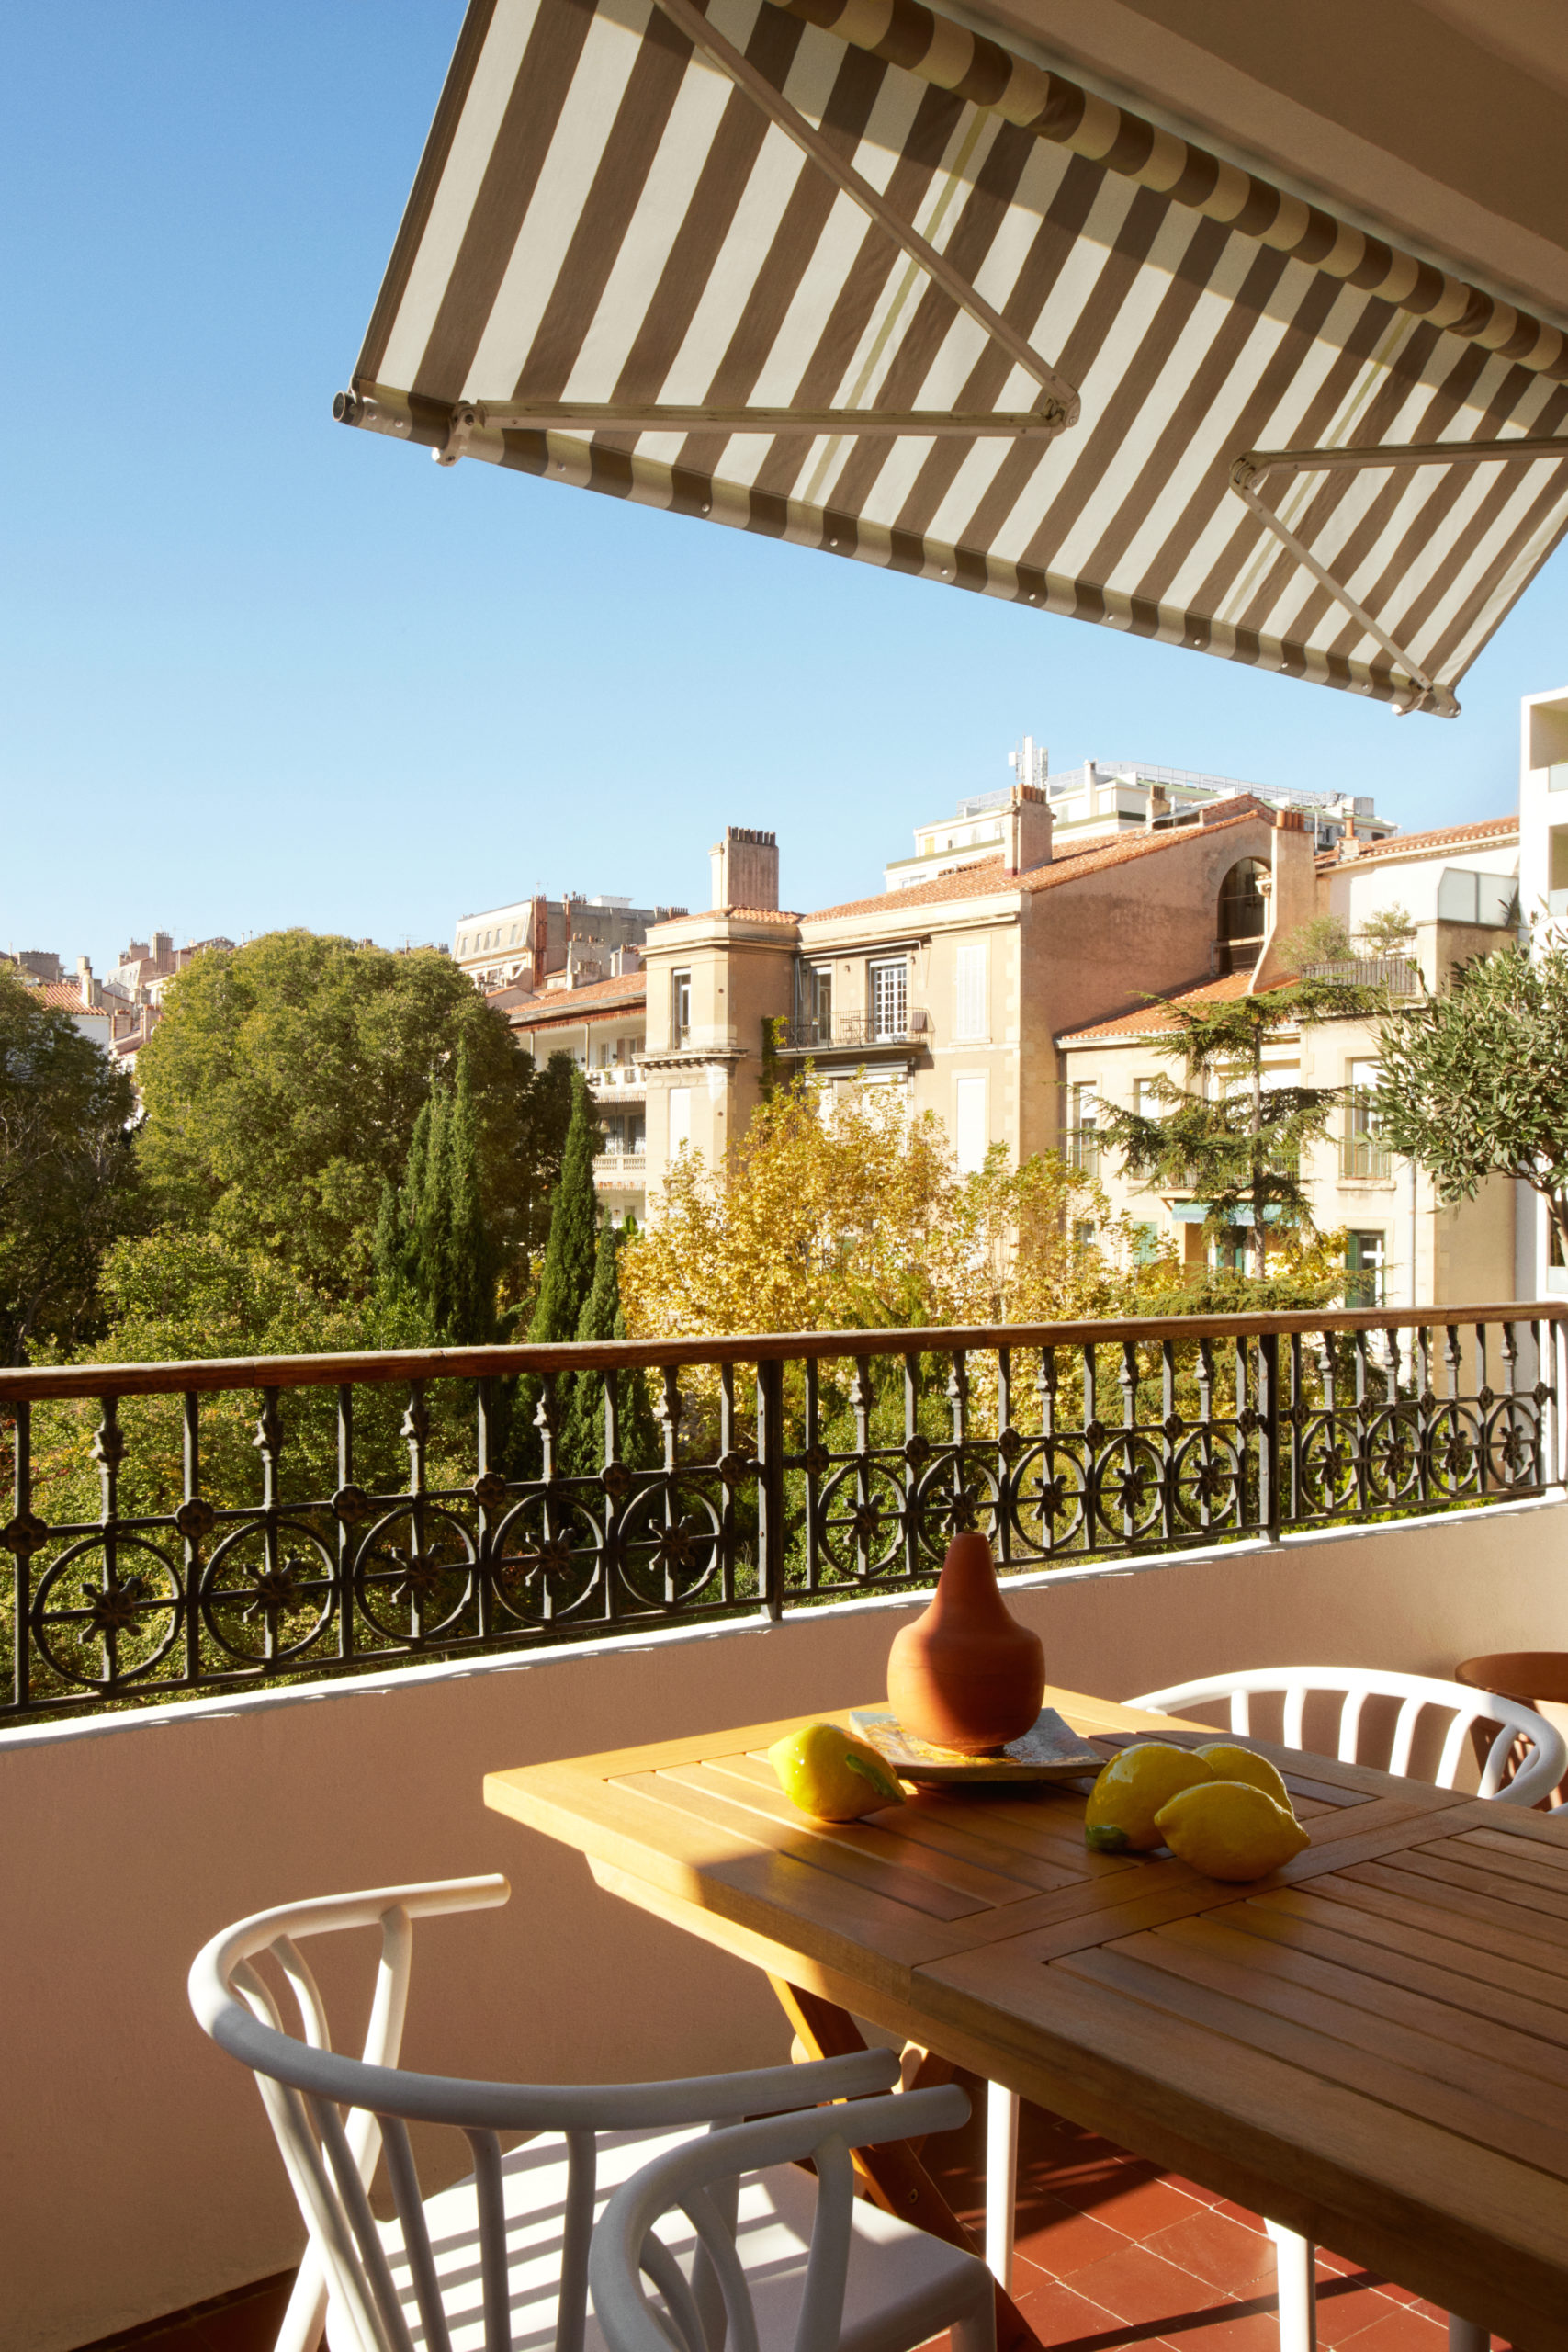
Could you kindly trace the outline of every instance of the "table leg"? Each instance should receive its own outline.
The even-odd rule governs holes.
[[[876,2204],[940,2239],[977,2256],[981,2252],[922,2165],[903,2143],[855,2152],[854,2162]],[[849,2012],[823,1997],[770,1974],[769,1983],[810,2058],[846,2055],[867,2046]],[[995,2290],[997,2352],[1043,2352],[1041,2343],[998,2278]]]
[[[1012,2278],[1019,2116],[1019,2096],[995,2082],[987,2083],[986,2260],[1001,2287],[1010,2293]]]
[[[1310,2240],[1269,2219],[1265,2225],[1276,2249],[1280,2352],[1316,2352],[1315,2248]]]
[[[1450,2312],[1448,2318],[1448,2342],[1450,2352],[1488,2352],[1491,2340],[1489,2331],[1483,2326],[1460,2318]]]

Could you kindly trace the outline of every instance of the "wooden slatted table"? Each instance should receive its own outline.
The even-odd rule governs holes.
[[[1568,2346],[1568,1832],[1562,1821],[1255,1742],[1283,1771],[1313,1845],[1272,1878],[1239,1889],[1203,1879],[1170,1857],[1106,1857],[1084,1849],[1081,1786],[1021,1793],[927,1793],[863,1823],[839,1827],[807,1821],[781,1793],[763,1751],[794,1724],[781,1723],[489,1775],[487,1804],[584,1852],[599,1884],[765,1970],[820,2047],[846,2046],[834,2021],[852,2010],[1401,2282],[1524,2347]],[[1057,1690],[1045,1699],[1108,1753],[1139,1728],[1193,1740],[1216,1735]],[[911,2161],[886,2198],[931,2225],[926,2177]]]

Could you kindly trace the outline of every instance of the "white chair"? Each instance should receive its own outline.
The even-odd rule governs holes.
[[[1152,1713],[1175,1713],[1224,1701],[1229,1702],[1229,1728],[1244,1737],[1250,1732],[1252,1697],[1268,1694],[1283,1696],[1281,1746],[1301,1748],[1305,1704],[1314,1694],[1340,1694],[1337,1755],[1340,1762],[1358,1762],[1363,1711],[1368,1698],[1400,1701],[1385,1770],[1396,1776],[1407,1775],[1418,1721],[1427,1708],[1452,1712],[1433,1782],[1452,1789],[1472,1728],[1477,1723],[1501,1726],[1491,1745],[1478,1794],[1507,1804],[1534,1805],[1562,1779],[1568,1750],[1554,1725],[1521,1702],[1483,1692],[1449,1680],[1382,1669],[1334,1667],[1295,1667],[1256,1669],[1201,1679],[1158,1690],[1123,1702]],[[1509,1781],[1503,1779],[1514,1744],[1522,1736],[1534,1749]]]
[[[897,2054],[879,2049],[804,2065],[629,2086],[534,2086],[417,2075],[398,2068],[415,1917],[497,1906],[509,1899],[508,1882],[498,1876],[378,1889],[281,1906],[243,1920],[209,1941],[190,1969],[189,1997],[198,2021],[218,2044],[253,2071],[309,2233],[309,2245],[276,2344],[276,2352],[313,2352],[324,2322],[333,2352],[599,2352],[603,2342],[588,2307],[588,2245],[596,2211],[609,2191],[649,2160],[716,2125],[886,2092],[899,2080]],[[380,1929],[379,1966],[362,2057],[333,2053],[321,1996],[299,1939],[358,1927]],[[898,2267],[938,2243],[860,2204],[853,2214],[851,2309],[898,2308]],[[422,2200],[408,2124],[448,2124],[467,2136],[475,2169],[457,2185]],[[879,2130],[882,2140],[957,2126],[969,2110],[961,2091],[927,2091],[902,2097]],[[277,1997],[255,1962],[269,1956],[288,1983],[303,2036],[285,2031]],[[797,2174],[776,2188],[784,2225],[811,2227]],[[367,2192],[382,2154],[396,2218],[378,2223]],[[975,2259],[943,2246],[933,2275],[943,2279]],[[697,2290],[712,2306],[715,2290],[698,2263]],[[504,2154],[498,2134],[528,2135]]]
[[[1280,1746],[1302,1749],[1306,1702],[1315,1694],[1340,1695],[1336,1754],[1339,1762],[1358,1762],[1364,1708],[1369,1698],[1399,1701],[1385,1770],[1407,1776],[1419,1719],[1428,1708],[1452,1713],[1432,1782],[1453,1789],[1472,1730],[1478,1723],[1501,1726],[1489,1747],[1478,1791],[1480,1797],[1516,1806],[1533,1806],[1557,1786],[1568,1763],[1568,1747],[1553,1724],[1518,1701],[1475,1690],[1457,1682],[1383,1669],[1332,1667],[1293,1667],[1245,1670],[1175,1685],[1129,1700],[1124,1704],[1152,1713],[1179,1714],[1195,1708],[1228,1701],[1229,1730],[1244,1738],[1251,1733],[1251,1699],[1263,1695],[1283,1697]],[[1281,2352],[1312,2352],[1316,2341],[1314,2247],[1300,2234],[1269,2220],[1277,2252]],[[1489,2335],[1484,2326],[1449,2315],[1450,2352],[1487,2352]],[[1519,1740],[1529,1749],[1509,1781],[1503,1777]]]
[[[950,2327],[955,2352],[995,2352],[995,2290],[990,2273],[979,2259],[854,2202],[851,2150],[912,2132],[918,2106],[925,2131],[950,2128],[968,2112],[963,2094],[948,2087],[777,2116],[689,2142],[648,2164],[615,2193],[592,2236],[589,2271],[593,2307],[609,2352],[906,2352]],[[689,2250],[700,2243],[716,2289],[705,2312],[691,2290]],[[869,2237],[879,2257],[855,2264]],[[815,2180],[794,2168],[809,2158]]]

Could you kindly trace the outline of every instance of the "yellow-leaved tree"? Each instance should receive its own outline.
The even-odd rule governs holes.
[[[809,1072],[759,1106],[745,1134],[716,1167],[688,1149],[676,1159],[646,1232],[626,1248],[619,1276],[628,1330],[642,1339],[987,1324],[1156,1313],[1180,1284],[1173,1252],[1147,1250],[1138,1227],[1111,1214],[1100,1185],[1047,1153],[1011,1168],[998,1146],[982,1170],[962,1175],[943,1124],[932,1112],[911,1116],[897,1089],[865,1084],[833,1091]]]

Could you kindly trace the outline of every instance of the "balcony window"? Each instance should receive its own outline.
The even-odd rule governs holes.
[[[905,959],[872,965],[871,975],[873,1033],[874,1042],[898,1042],[908,1035],[908,967]]]
[[[690,968],[675,970],[671,975],[671,1045],[679,1051],[690,1044],[692,1006],[692,977]]]
[[[985,941],[960,942],[955,952],[954,984],[954,1040],[971,1042],[984,1040],[987,1034],[987,952]]]
[[[832,1042],[832,977],[830,967],[807,967],[802,977],[802,1017],[806,1025],[803,1043],[826,1045]]]
[[[1351,1092],[1346,1110],[1346,1124],[1340,1149],[1340,1176],[1354,1181],[1387,1182],[1391,1175],[1391,1153],[1376,1134],[1374,1106],[1378,1065],[1368,1058],[1351,1062],[1349,1075]]]

